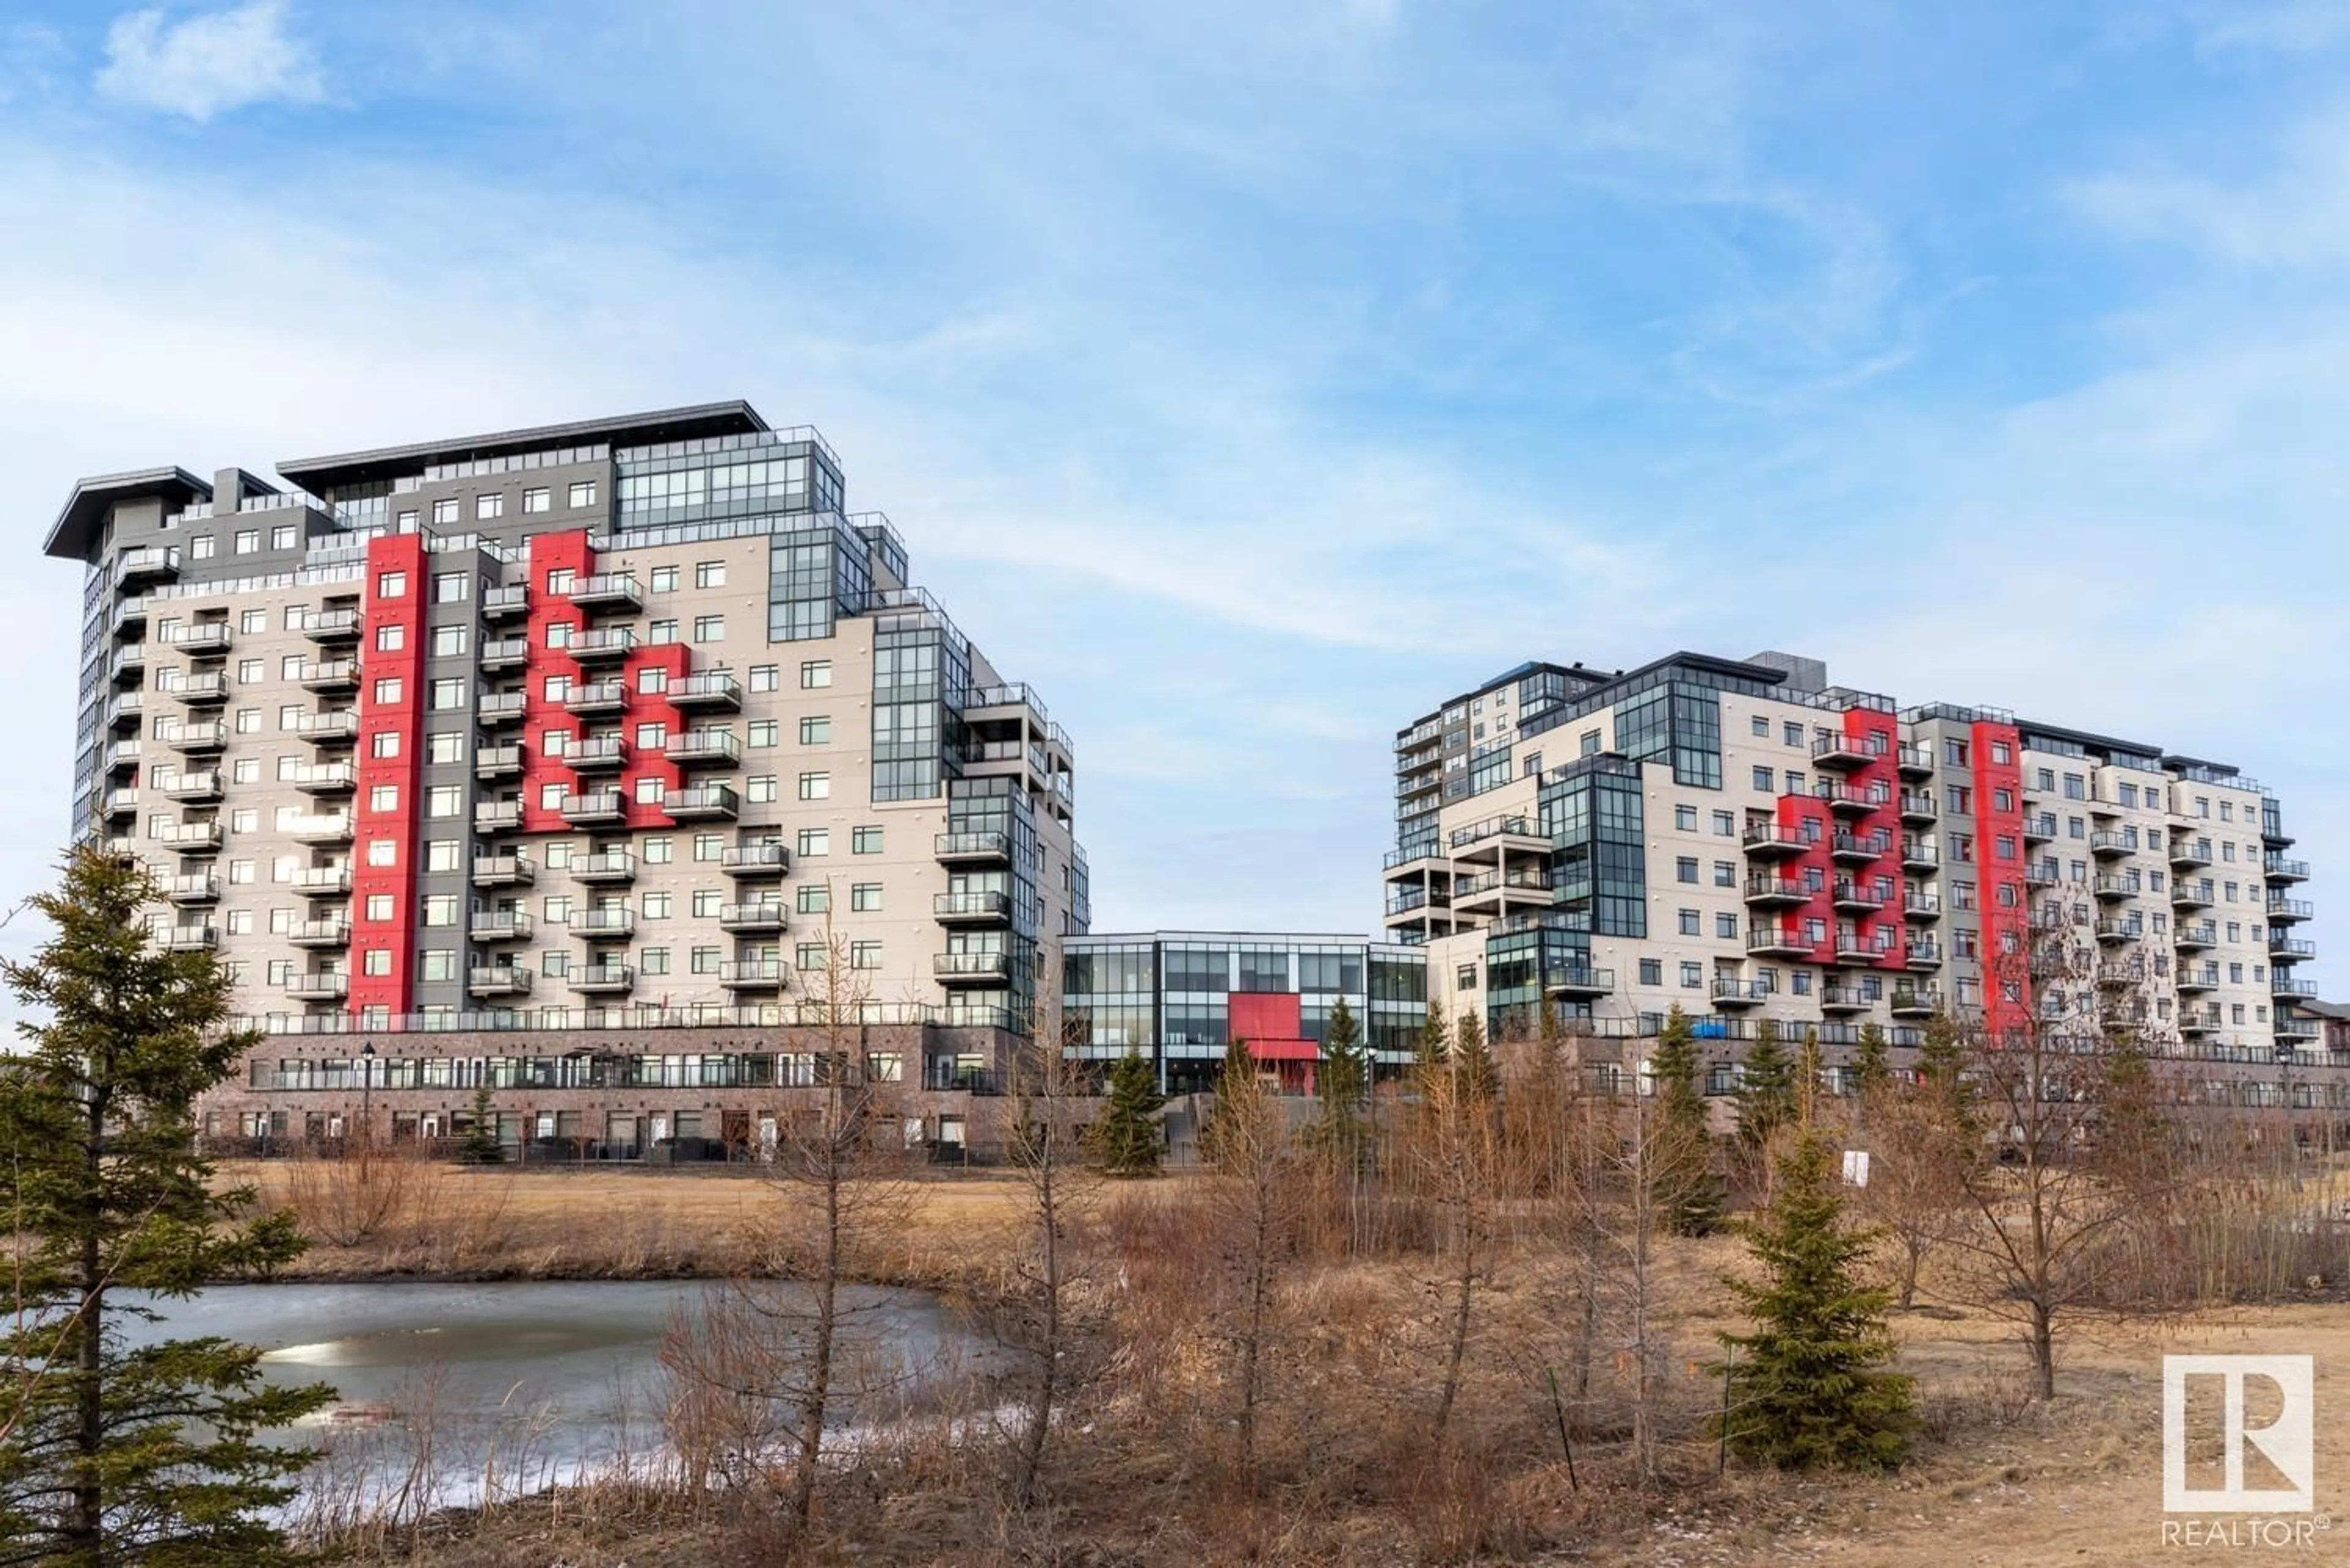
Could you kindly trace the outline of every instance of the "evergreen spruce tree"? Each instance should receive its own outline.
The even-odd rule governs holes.
[[[1690,1021],[1677,1004],[1669,1012],[1649,1062],[1654,1094],[1659,1097],[1657,1147],[1650,1164],[1652,1194],[1664,1211],[1668,1227],[1676,1234],[1691,1237],[1710,1234],[1719,1223],[1723,1199],[1720,1185],[1711,1169],[1711,1139],[1700,1079],[1699,1058]]]
[[[497,1135],[491,1086],[485,1082],[477,1086],[471,1122],[460,1144],[459,1161],[465,1164],[495,1164],[504,1161],[504,1152]]]
[[[1120,1178],[1149,1178],[1159,1174],[1162,1139],[1157,1115],[1164,1104],[1150,1061],[1131,1046],[1111,1070],[1104,1110],[1090,1130],[1094,1160],[1106,1174]]]
[[[1473,1012],[1464,1012],[1456,1022],[1453,1048],[1456,1064],[1464,1080],[1464,1092],[1473,1104],[1490,1104],[1498,1096],[1501,1075],[1480,1017]]]
[[[1441,1003],[1430,998],[1415,1047],[1416,1064],[1424,1068],[1438,1064],[1448,1055],[1451,1044],[1451,1034]]]
[[[1326,1025],[1316,1077],[1317,1116],[1311,1136],[1314,1143],[1340,1172],[1357,1169],[1364,1156],[1367,1140],[1366,1106],[1370,1085],[1370,1062],[1358,1023],[1343,996],[1336,1002]]]
[[[0,1329],[0,1559],[68,1563],[263,1564],[290,1560],[285,1541],[265,1516],[293,1495],[292,1480],[317,1453],[259,1440],[331,1402],[330,1387],[271,1388],[262,1381],[259,1349],[211,1336],[130,1346],[123,1322],[165,1316],[124,1298],[134,1293],[184,1299],[219,1278],[269,1272],[299,1255],[304,1244],[286,1214],[238,1219],[255,1196],[250,1188],[214,1192],[213,1166],[197,1148],[192,1110],[197,1096],[228,1080],[256,1036],[226,1030],[232,981],[212,953],[158,950],[146,920],[161,891],[133,862],[85,846],[67,857],[61,886],[31,900],[55,931],[29,960],[0,967],[24,1010],[42,1021],[19,1023],[25,1048],[0,1064],[0,1209],[16,1237],[8,1317]]]
[[[1755,1038],[1745,1055],[1741,1083],[1735,1096],[1741,1144],[1755,1157],[1767,1157],[1772,1138],[1795,1117],[1794,1075],[1774,1021],[1765,1017],[1758,1023]]]
[[[1773,1198],[1761,1218],[1739,1227],[1764,1275],[1762,1283],[1726,1280],[1756,1325],[1751,1334],[1721,1335],[1731,1351],[1727,1412],[1715,1419],[1715,1431],[1740,1456],[1787,1469],[1839,1468],[1877,1470],[1898,1465],[1916,1421],[1910,1377],[1887,1370],[1896,1347],[1884,1318],[1889,1293],[1860,1285],[1856,1273],[1876,1240],[1872,1232],[1845,1226],[1835,1156],[1809,1123],[1778,1165]]]
[[[1854,1061],[1857,1092],[1865,1096],[1880,1092],[1891,1081],[1887,1039],[1881,1027],[1872,1021],[1862,1025]]]

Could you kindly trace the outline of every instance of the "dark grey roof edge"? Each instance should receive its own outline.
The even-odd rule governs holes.
[[[2037,732],[2080,745],[2086,749],[2124,752],[2160,759],[2164,749],[2158,746],[2020,717],[2015,722],[2019,732]]]
[[[420,467],[463,453],[484,454],[588,443],[597,439],[681,424],[731,425],[739,432],[764,431],[771,427],[744,399],[719,401],[354,452],[282,461],[275,465],[280,476],[296,483],[358,469],[390,467]]]
[[[184,502],[212,496],[212,485],[176,465],[78,479],[44,542],[44,554],[54,558],[87,560],[103,505],[148,493]]]

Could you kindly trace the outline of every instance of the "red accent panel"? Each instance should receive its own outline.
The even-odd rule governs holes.
[[[1985,986],[1985,1019],[1993,1040],[2030,1023],[2033,1003],[2028,959],[2030,941],[2028,898],[2023,883],[2025,865],[2020,734],[2013,724],[1980,722],[1971,726],[1970,752],[1972,766]],[[2014,859],[2002,859],[1998,853],[2002,839],[2013,846]],[[1993,760],[1993,745],[2004,745],[2007,762]],[[1998,791],[2006,790],[2009,805],[2002,811],[1998,805]],[[2002,888],[2012,888],[2012,905],[2003,902]],[[2005,995],[2008,983],[2017,988],[2014,1001]]]
[[[629,800],[627,824],[631,828],[669,826],[672,822],[658,804],[638,804],[636,793],[638,780],[649,777],[660,779],[664,791],[682,783],[682,772],[662,754],[637,751],[634,740],[639,725],[660,722],[666,734],[674,737],[687,725],[684,714],[660,694],[639,691],[639,673],[648,669],[662,669],[671,683],[683,678],[691,670],[691,650],[681,643],[637,648],[626,659],[623,671],[629,692],[624,722],[631,750],[620,782]],[[719,770],[719,782],[737,782]]]
[[[1295,993],[1255,993],[1235,992],[1229,994],[1229,1038],[1252,1044],[1297,1041],[1302,1037],[1300,996]]]
[[[1903,914],[1904,877],[1899,852],[1903,830],[1898,814],[1900,783],[1898,773],[1898,738],[1895,715],[1876,709],[1854,708],[1844,712],[1846,733],[1862,742],[1870,760],[1846,775],[1847,786],[1864,793],[1882,792],[1882,802],[1863,816],[1851,819],[1851,831],[1865,836],[1883,831],[1892,851],[1854,872],[1856,878],[1873,885],[1878,877],[1889,877],[1890,899],[1875,914],[1857,917],[1856,925],[1862,938],[1877,950],[1876,968],[1907,971],[1907,928]]]
[[[348,1006],[354,1014],[372,1005],[397,1014],[411,1011],[415,945],[421,727],[424,699],[424,596],[428,584],[421,534],[378,535],[368,544],[360,670],[360,735],[357,746],[357,842],[352,859],[353,964]],[[396,846],[393,865],[369,866],[365,847],[371,839],[388,838]],[[391,785],[398,791],[396,809],[379,815],[368,809],[375,787]],[[390,950],[390,973],[367,975],[362,954],[376,948]],[[400,648],[387,651],[379,647],[379,628],[390,625],[404,627]],[[376,756],[375,735],[390,732],[399,737],[395,756]],[[372,921],[366,914],[370,898],[390,897],[389,918]],[[379,701],[378,683],[389,678],[400,680],[398,701]],[[403,593],[388,598],[380,592],[387,573],[402,574]]]

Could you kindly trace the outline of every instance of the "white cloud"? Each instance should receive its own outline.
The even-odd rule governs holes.
[[[283,0],[248,0],[248,4],[172,24],[159,7],[119,16],[109,31],[106,63],[94,82],[102,97],[204,121],[221,113],[266,101],[317,102],[325,96],[321,78],[307,48],[287,35]]]

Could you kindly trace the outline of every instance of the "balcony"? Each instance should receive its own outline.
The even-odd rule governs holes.
[[[2213,864],[2213,857],[2210,847],[2199,846],[2182,837],[2173,843],[2168,852],[2168,857],[2172,866],[2180,869],[2190,870],[2199,867],[2210,867]]]
[[[519,691],[482,692],[478,697],[475,714],[477,722],[484,726],[495,727],[520,722],[525,716],[526,694]]]
[[[1716,1008],[1743,1008],[1762,1004],[1770,1001],[1776,992],[1762,981],[1717,978],[1712,983],[1711,997]]]
[[[230,694],[230,682],[224,671],[194,672],[173,670],[160,670],[154,687],[159,692],[190,707],[215,706],[225,701]]]
[[[735,711],[742,707],[742,688],[733,676],[723,671],[712,671],[672,680],[661,695],[673,706],[683,711],[710,710]]]
[[[2310,874],[2310,867],[2307,861],[2270,855],[2263,861],[2262,872],[2265,878],[2270,884],[2280,885],[2308,880]]]
[[[183,753],[190,754],[220,752],[226,747],[229,732],[225,724],[218,721],[183,722],[165,720],[157,726],[157,737],[163,744]]]
[[[132,644],[118,648],[109,660],[109,680],[117,685],[131,684],[143,678],[146,666],[146,649],[144,644]]]
[[[1939,866],[1938,848],[1931,843],[1911,837],[1905,837],[1900,849],[1900,859],[1905,868],[1929,873]]]
[[[634,911],[625,907],[576,909],[569,917],[569,926],[574,934],[597,940],[622,939],[634,935],[636,924]]]
[[[335,608],[307,611],[302,616],[298,629],[310,639],[322,645],[355,642],[359,637],[362,628],[362,617],[357,608]]]
[[[480,888],[526,887],[535,885],[536,863],[527,857],[514,853],[474,857],[472,863],[471,878],[473,887]]]
[[[354,742],[359,734],[359,715],[354,709],[342,708],[298,715],[295,732],[316,744],[329,745]]]
[[[110,729],[137,729],[143,721],[145,705],[142,691],[125,691],[113,699],[105,711],[106,722]]]
[[[1820,842],[1815,833],[1808,834],[1800,829],[1771,824],[1760,824],[1746,828],[1742,836],[1742,844],[1746,855],[1760,859],[1785,858],[1800,856]]]
[[[995,985],[1003,983],[1008,977],[1008,954],[999,951],[951,951],[935,954],[933,960],[933,976],[940,983],[951,985]]]
[[[1521,871],[1513,867],[1506,876],[1495,869],[1459,879],[1450,892],[1453,907],[1465,912],[1501,915],[1511,906],[1548,905],[1554,897],[1546,870],[1537,869]]]
[[[297,669],[296,682],[306,690],[323,694],[350,693],[357,690],[360,670],[357,661],[347,658],[305,660]]]
[[[476,747],[475,768],[477,779],[492,781],[520,777],[523,770],[522,748],[518,743],[508,742]]]
[[[1903,777],[1917,778],[1931,777],[1935,766],[1929,748],[1910,742],[1901,742],[1898,749],[1897,768]]]
[[[934,896],[934,915],[939,923],[946,925],[990,925],[1009,922],[1012,903],[1008,892],[983,889],[941,893]]]
[[[618,826],[625,823],[629,801],[624,792],[616,788],[599,788],[591,790],[566,792],[558,801],[557,813],[574,826]]]
[[[761,843],[727,847],[721,851],[721,869],[723,874],[740,879],[762,878],[786,875],[790,865],[789,850],[781,843]]]
[[[1854,986],[1827,983],[1821,986],[1817,996],[1818,1004],[1823,1013],[1834,1015],[1843,1014],[1846,1015],[1866,1010],[1872,1003]]]
[[[1834,961],[1846,964],[1862,964],[1873,962],[1884,954],[1885,950],[1877,945],[1874,938],[1864,935],[1856,929],[1840,929],[1835,935],[1833,942]]]
[[[2123,877],[2112,876],[2098,876],[2092,880],[2091,887],[2094,897],[2104,901],[2116,901],[2140,897],[2144,890],[2140,885]]]
[[[473,820],[476,831],[485,833],[511,832],[519,830],[523,821],[523,803],[518,800],[477,801],[473,809]]]
[[[286,983],[285,992],[289,998],[305,1001],[340,1001],[348,997],[349,978],[347,972],[337,971],[316,971],[292,975]]]
[[[476,998],[515,997],[529,995],[534,977],[529,970],[511,965],[495,964],[469,968],[467,992]]]
[[[507,586],[484,587],[481,597],[481,610],[485,620],[504,621],[526,615],[528,608],[528,591],[525,585],[516,584]]]
[[[1452,859],[1460,863],[1480,865],[1498,865],[1503,857],[1511,854],[1527,857],[1548,855],[1553,846],[1549,836],[1541,832],[1536,818],[1519,815],[1507,815],[1488,818],[1453,831],[1448,838]]]
[[[315,795],[348,794],[356,788],[356,771],[353,763],[344,762],[298,765],[294,769],[290,781],[297,790]]]
[[[581,665],[622,662],[639,647],[636,634],[628,628],[619,627],[573,632],[562,650]]]
[[[1905,823],[1922,826],[1932,824],[1937,818],[1939,810],[1931,792],[1904,790],[1899,794],[1898,809],[1899,816]]]
[[[1929,1016],[1939,1011],[1941,1005],[1941,995],[1938,988],[1930,986],[1897,986],[1890,992],[1889,1009],[1892,1016],[1898,1018]]]
[[[1873,835],[1859,835],[1848,832],[1837,832],[1830,838],[1830,855],[1833,859],[1846,863],[1868,862],[1892,852],[1894,845],[1889,836],[1881,833]]]
[[[1916,940],[1907,943],[1904,949],[1904,961],[1907,967],[1916,970],[1939,969],[1943,961],[1943,953],[1938,943],[1930,940]]]
[[[1749,927],[1746,942],[1747,952],[1756,956],[1792,958],[1809,957],[1814,944],[1795,928],[1773,925]]]
[[[2182,994],[2199,994],[2217,989],[2220,983],[2220,972],[2215,965],[2198,971],[2181,970],[2176,980],[2176,989]]]
[[[159,639],[162,645],[198,658],[227,654],[233,645],[234,637],[232,628],[224,620],[189,623],[165,628]]]
[[[484,639],[480,647],[478,659],[481,670],[485,672],[501,672],[520,669],[527,663],[529,656],[529,640],[524,637],[505,637]]]
[[[297,892],[309,897],[328,897],[347,896],[352,888],[352,872],[348,866],[299,867],[295,873],[293,886]]]
[[[2094,971],[2094,982],[2101,986],[2126,988],[2144,984],[2149,975],[2147,965],[2138,960],[2132,959],[2100,962]]]
[[[679,767],[733,766],[739,763],[740,742],[733,734],[720,730],[696,729],[669,736],[663,752],[670,763]]]
[[[530,940],[534,931],[534,918],[527,912],[513,910],[477,910],[471,911],[468,920],[469,936],[474,942],[483,944]]]
[[[1880,785],[1862,789],[1847,785],[1832,788],[1824,796],[1831,812],[1840,816],[1861,817],[1889,805],[1893,799],[1891,793]]]
[[[205,951],[216,950],[219,944],[219,927],[209,923],[174,925],[164,929],[157,938],[159,944],[168,951]]]
[[[779,991],[786,984],[787,972],[785,965],[775,960],[722,961],[719,974],[721,986],[738,991]]]
[[[2095,923],[2094,935],[2097,942],[2109,945],[2137,941],[2143,938],[2144,930],[2142,924],[2134,921],[2100,919]]]
[[[350,923],[347,918],[329,918],[296,922],[288,930],[288,940],[295,946],[312,949],[338,948],[348,946],[350,939]]]
[[[1011,845],[1008,834],[999,831],[983,830],[941,833],[935,837],[934,858],[941,864],[1008,864]]]
[[[569,989],[577,993],[594,995],[626,994],[633,990],[637,974],[632,965],[622,964],[585,964],[572,970],[566,978]]]
[[[2313,940],[2293,939],[2272,934],[2269,940],[2268,949],[2272,961],[2289,963],[2314,960],[2317,955],[2316,945]]]
[[[2027,845],[2052,841],[2057,836],[2057,822],[2054,814],[2026,814],[2022,826],[2022,838]]]
[[[2222,1027],[2222,1016],[2218,1009],[2214,1008],[2199,1012],[2189,1010],[2182,1012],[2178,1025],[2181,1035],[2199,1035],[2215,1031]]]
[[[739,797],[735,790],[726,784],[705,784],[689,788],[671,789],[663,796],[661,809],[673,819],[679,821],[720,819],[732,820],[739,815]]]
[[[777,934],[786,929],[789,910],[780,898],[723,905],[719,909],[719,923],[722,929],[739,934]]]
[[[177,579],[180,569],[180,553],[176,547],[149,546],[126,550],[118,557],[114,583],[118,590],[135,583],[141,584]]]
[[[575,740],[566,747],[559,761],[576,773],[606,772],[618,770],[625,766],[629,754],[629,743],[619,736],[612,735]]]
[[[567,871],[574,881],[588,885],[619,885],[632,883],[637,874],[637,860],[634,853],[625,850],[607,850],[582,855],[575,855],[569,860]]]
[[[223,775],[216,770],[207,769],[195,772],[160,772],[151,775],[151,787],[166,798],[188,804],[208,804],[221,801],[224,793]]]
[[[1571,963],[1551,969],[1545,980],[1545,988],[1551,994],[1575,998],[1587,998],[1610,994],[1615,989],[1615,977],[1612,970]]]
[[[2215,922],[2209,920],[2195,924],[2179,924],[2174,934],[2174,946],[2179,950],[2193,950],[2211,948],[2217,943],[2217,927]]]
[[[140,804],[140,792],[136,786],[126,786],[106,792],[101,802],[102,815],[109,817],[134,815]]]
[[[1881,909],[1886,901],[1886,896],[1865,885],[1846,879],[1839,879],[1835,883],[1830,900],[1836,909],[1852,912],[1867,912]]]
[[[286,820],[282,829],[297,842],[315,845],[348,845],[354,837],[354,821],[348,813],[337,812],[296,815]]]
[[[143,596],[127,596],[118,599],[113,611],[113,628],[116,638],[121,638],[133,631],[142,629],[147,623],[148,601]]]
[[[2270,982],[2271,995],[2275,998],[2314,1000],[2320,994],[2316,981],[2292,978],[2281,971],[2272,969]]]
[[[182,853],[213,853],[220,849],[223,837],[222,825],[216,821],[168,825],[155,830],[151,836],[153,842],[161,846]]]
[[[2061,879],[2062,870],[2060,862],[2052,857],[2029,864],[2024,870],[2023,880],[2027,891],[2043,891],[2056,886]]]
[[[565,696],[564,706],[574,716],[601,716],[619,713],[626,707],[627,691],[625,682],[619,680],[606,680],[573,686]]]
[[[208,872],[173,877],[161,881],[161,889],[167,900],[181,906],[217,902],[221,895],[221,884],[216,877]]]
[[[575,578],[567,595],[572,606],[581,608],[609,608],[641,609],[642,595],[639,580],[629,573],[607,573]]]
[[[2323,1033],[2317,1019],[2295,1013],[2287,1014],[2283,1009],[2279,1009],[2279,1015],[2274,1022],[2274,1037],[2279,1040],[2314,1040]]]
[[[2135,836],[2109,831],[2100,831],[2092,834],[2088,841],[2091,855],[2100,858],[2114,858],[2126,857],[2137,853],[2139,847]]]
[[[2309,920],[2314,915],[2314,906],[2310,901],[2286,898],[2272,895],[2265,902],[2266,918],[2272,924]]]
[[[1834,732],[1814,738],[1809,754],[1816,766],[1838,768],[1858,768],[1884,757],[1888,750],[1887,742],[1876,736]]]
[[[1758,874],[1748,876],[1744,887],[1744,900],[1751,908],[1784,908],[1799,906],[1809,901],[1813,894],[1800,881]]]
[[[2192,882],[2175,878],[2170,892],[2170,901],[2175,909],[2196,909],[2211,907],[2215,900],[2210,884],[2207,882]]]
[[[1920,889],[1912,888],[1905,890],[1903,914],[1906,919],[1921,923],[1933,921],[1941,918],[1942,907],[1937,895]]]

